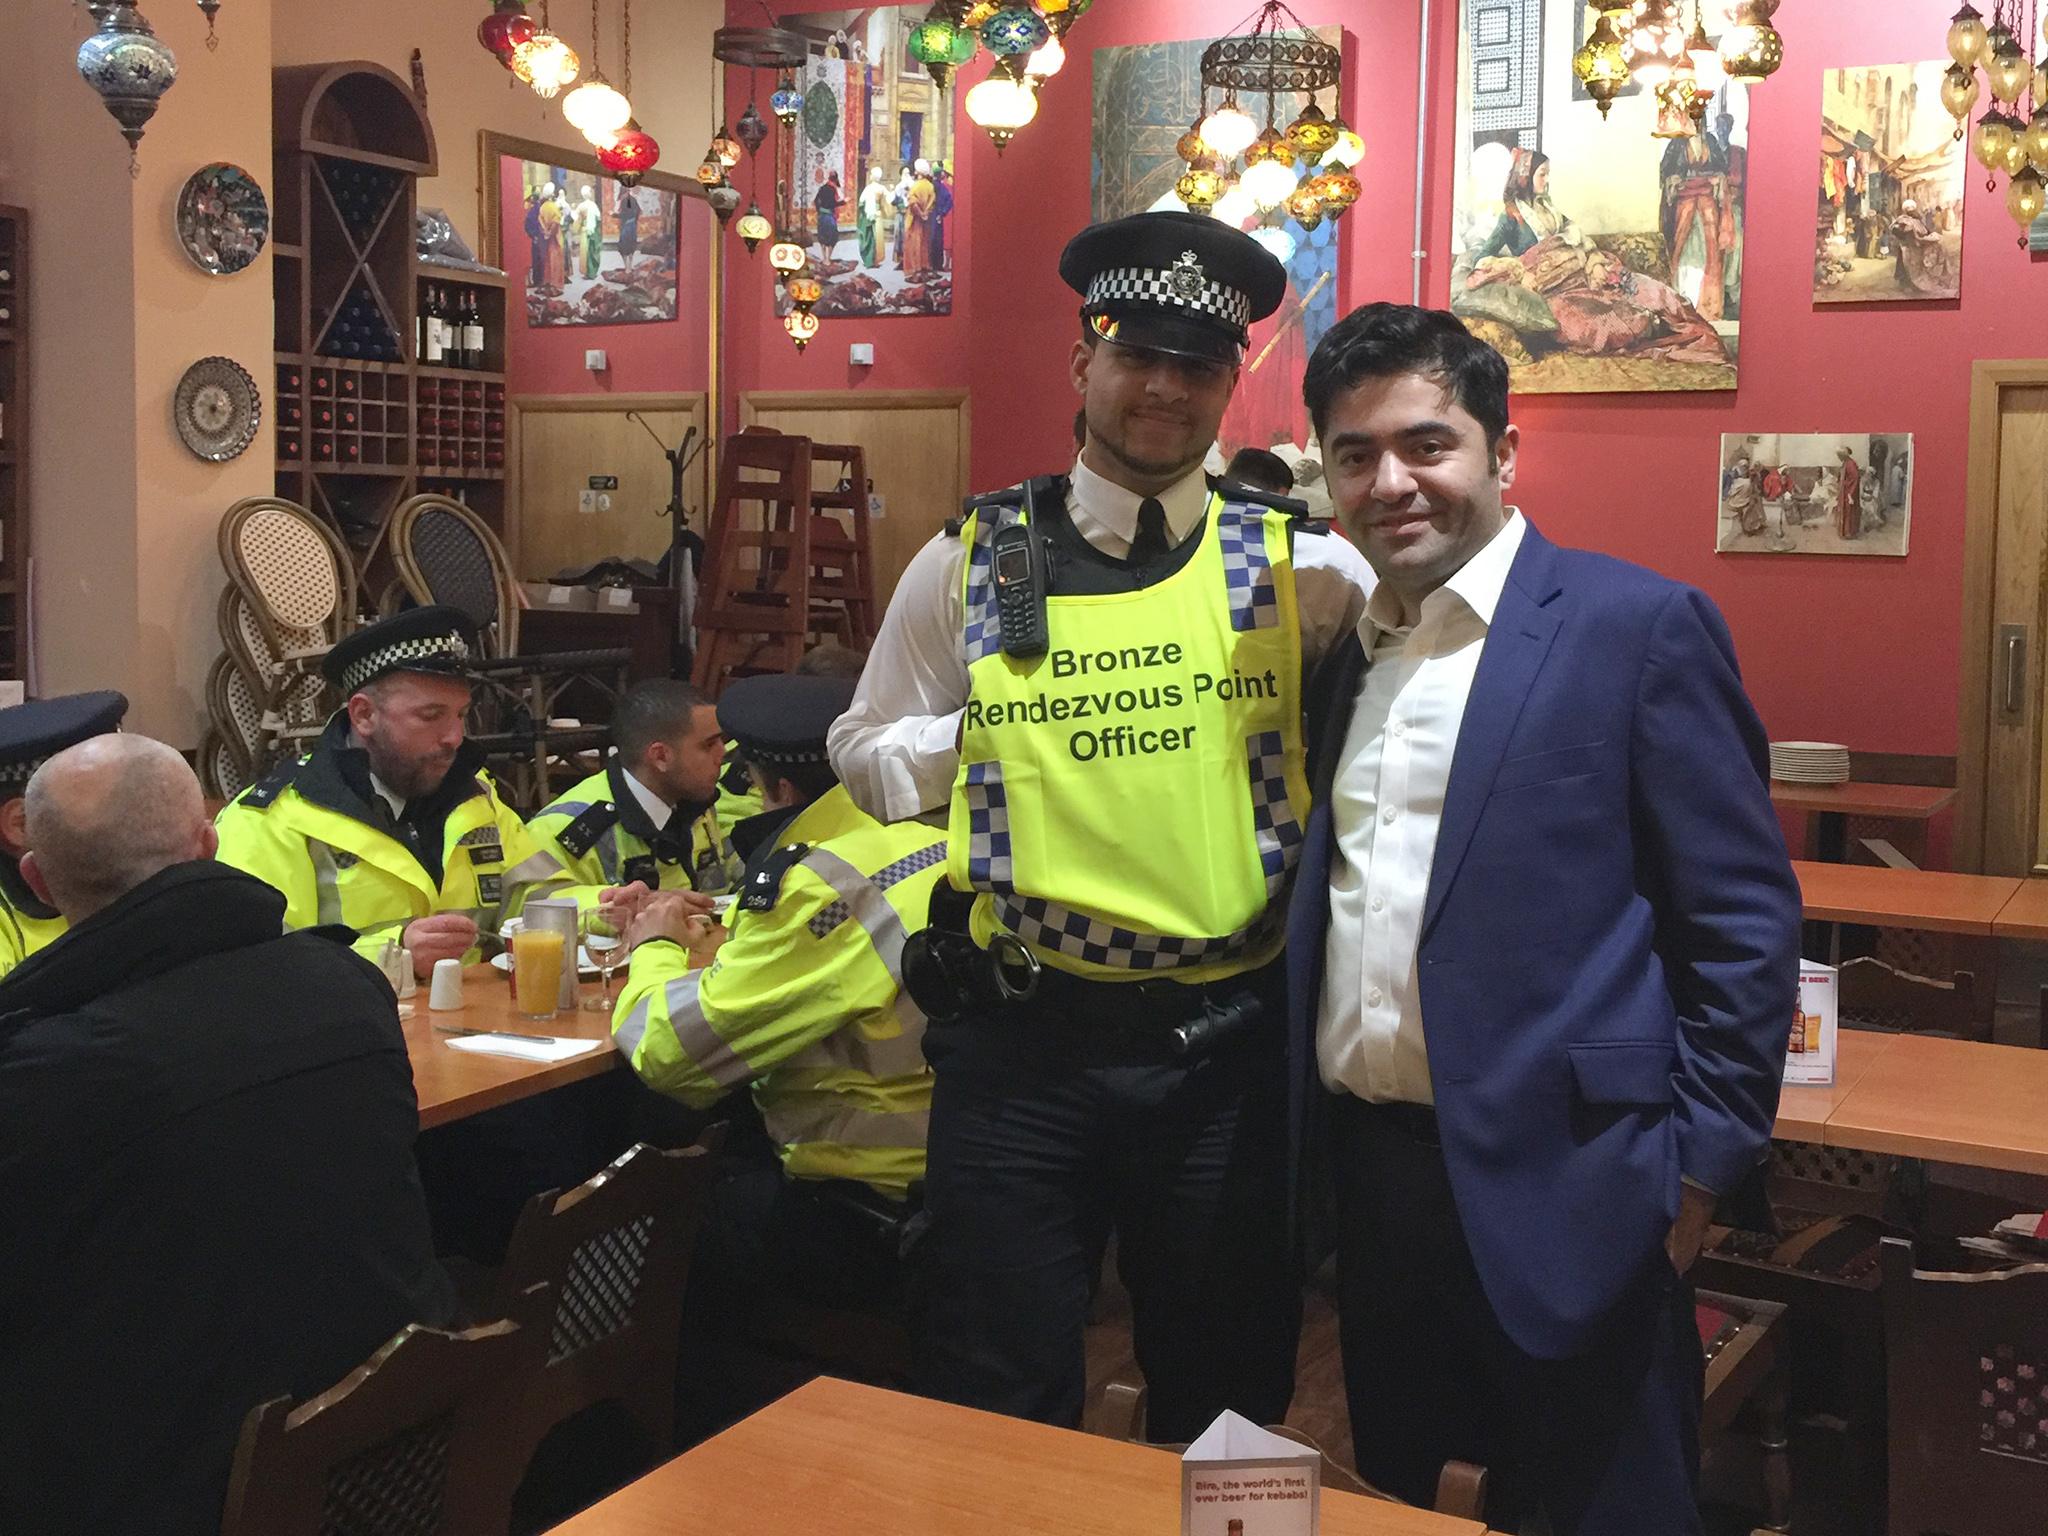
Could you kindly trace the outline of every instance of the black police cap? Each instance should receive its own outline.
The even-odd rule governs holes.
[[[467,677],[477,646],[474,627],[466,615],[454,607],[435,605],[411,609],[364,626],[339,641],[321,661],[322,674],[345,694],[352,694],[380,678],[400,671]]]
[[[103,690],[37,700],[0,710],[0,784],[18,790],[44,761],[74,744],[118,730],[129,702],[119,691]]]
[[[851,679],[787,674],[770,674],[734,680],[719,697],[717,707],[722,732],[737,741],[742,755],[770,766],[827,762],[826,739],[831,725],[851,705],[856,685]]]
[[[1060,277],[1083,298],[1082,316],[1098,336],[1118,344],[1235,365],[1241,361],[1251,323],[1275,312],[1284,297],[1287,282],[1284,266],[1250,236],[1210,216],[1159,210],[1095,224],[1076,235],[1063,250]]]

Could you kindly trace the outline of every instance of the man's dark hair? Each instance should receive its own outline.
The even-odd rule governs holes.
[[[1508,426],[1508,368],[1499,351],[1472,336],[1456,316],[1446,311],[1389,303],[1372,303],[1354,310],[1325,334],[1310,358],[1303,384],[1304,398],[1319,437],[1325,430],[1335,397],[1365,380],[1414,373],[1438,379],[1450,397],[1481,425],[1490,449]]]
[[[1293,473],[1284,460],[1270,450],[1248,447],[1239,449],[1226,466],[1222,479],[1284,496],[1292,493],[1295,484]]]
[[[695,711],[710,701],[690,683],[673,679],[651,679],[633,685],[620,700],[613,713],[611,728],[613,742],[625,764],[638,764],[654,742],[672,740],[688,731]]]

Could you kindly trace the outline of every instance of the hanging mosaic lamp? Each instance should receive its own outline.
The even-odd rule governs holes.
[[[1215,170],[1205,165],[1191,165],[1175,183],[1175,193],[1189,210],[1196,213],[1209,213],[1224,191],[1222,178]]]
[[[717,157],[725,168],[729,170],[738,165],[744,152],[742,143],[733,135],[726,132],[721,128],[711,141],[710,152]]]
[[[630,120],[611,145],[599,151],[598,158],[601,166],[625,187],[636,186],[647,171],[653,169],[659,159],[660,149],[657,141],[638,126],[637,120]]]
[[[83,80],[97,92],[131,147],[131,174],[140,174],[135,157],[144,128],[177,78],[177,62],[172,50],[156,36],[135,5],[122,1],[89,6],[98,26],[77,49],[76,66]]]
[[[1338,129],[1312,99],[1286,130],[1287,141],[1301,165],[1316,167],[1327,152],[1336,145]]]
[[[220,8],[221,0],[197,0],[197,4],[206,18],[208,27],[206,46],[210,52],[218,49],[218,39],[215,32],[215,19]]]
[[[1778,9],[1779,0],[1740,0],[1734,11],[1734,23],[1722,35],[1720,58],[1730,79],[1748,82],[1760,82],[1778,70],[1783,61],[1783,37],[1771,23],[1771,16]]]
[[[1952,63],[1945,72],[1941,85],[1941,98],[1944,106],[1957,121],[1956,137],[1961,138],[1966,130],[1967,123],[1981,96],[1981,82],[1975,69]]]
[[[770,131],[751,100],[734,127],[734,135],[741,143],[749,156],[754,155],[769,136]]]
[[[816,277],[801,273],[790,276],[784,286],[791,303],[798,309],[807,313],[813,308],[822,296],[822,285]]]
[[[2023,250],[2027,245],[2027,231],[2048,204],[2048,186],[2032,167],[2028,166],[2013,177],[2007,189],[2006,200],[2008,210],[2020,228],[2019,245]]]
[[[786,75],[771,97],[771,110],[780,123],[786,126],[793,125],[802,109],[803,103],[802,93],[795,89],[792,78]]]
[[[800,354],[817,334],[820,328],[820,322],[816,314],[800,309],[793,308],[784,318],[782,323]]]
[[[581,69],[581,59],[564,40],[544,27],[514,50],[512,73],[543,99],[551,99],[577,79]]]
[[[786,276],[803,270],[807,264],[807,255],[803,246],[785,236],[779,238],[770,250],[769,258],[772,268]]]
[[[971,60],[978,48],[976,32],[958,24],[935,8],[934,13],[912,30],[908,43],[910,54],[923,66],[935,85],[942,89],[949,83],[953,70]]]
[[[1611,12],[1602,9],[1593,30],[1572,59],[1573,72],[1587,93],[1595,102],[1603,119],[1607,116],[1612,102],[1627,84],[1630,76],[1628,55],[1624,44],[1614,25]]]
[[[613,141],[632,117],[632,110],[627,97],[594,72],[591,77],[575,87],[564,99],[561,110],[564,118],[588,140],[600,147]]]
[[[1305,231],[1311,231],[1321,223],[1325,213],[1321,195],[1315,188],[1314,182],[1318,177],[1302,183],[1287,199],[1285,205],[1286,213]]]
[[[1029,56],[1045,43],[1052,34],[1044,18],[1030,6],[1010,5],[998,10],[983,23],[979,34],[981,42],[996,59],[996,68],[1013,82],[1020,82]]]
[[[1973,70],[1988,55],[1986,26],[1981,15],[1972,4],[1964,3],[1954,15],[1947,33],[1947,48],[1953,60],[1961,67]]]
[[[721,182],[706,189],[706,199],[722,227],[729,221],[739,205],[740,191],[729,182]]]
[[[539,30],[538,24],[526,13],[523,0],[497,0],[495,10],[478,25],[478,41],[509,71],[513,69],[515,51],[534,37]]]
[[[1029,85],[1016,82],[1000,74],[992,74],[969,90],[965,103],[966,115],[986,132],[999,155],[1019,130],[1035,119],[1038,108],[1037,92]]]
[[[707,189],[717,185],[725,180],[725,168],[715,153],[708,153],[696,169],[694,175],[699,184]]]
[[[750,202],[748,212],[741,216],[734,227],[736,232],[750,254],[754,252],[762,242],[773,234],[773,225],[761,212],[757,203]]]

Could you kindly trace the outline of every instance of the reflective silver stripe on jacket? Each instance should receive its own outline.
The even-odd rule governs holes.
[[[660,991],[667,1008],[670,1027],[684,1056],[710,1081],[721,1088],[732,1088],[753,1080],[753,1069],[711,1028],[703,1012],[699,995],[703,970],[694,970],[666,982]],[[637,1054],[648,1028],[654,993],[649,991],[614,1029],[614,1040],[619,1050],[638,1068]]]
[[[899,1148],[922,1151],[926,1148],[929,1117],[926,1111],[886,1112],[823,1101],[780,1105],[763,1113],[764,1126],[777,1145],[822,1144],[867,1148]]]
[[[926,1018],[901,988],[903,948],[908,936],[900,918],[883,890],[848,861],[824,848],[814,848],[799,862],[827,883],[867,933],[878,957],[899,989],[898,1012],[906,1027],[922,1027]]]
[[[316,895],[316,926],[341,925],[344,921],[339,882],[339,869],[334,857],[335,848],[317,839],[308,838],[308,848],[313,866]]]

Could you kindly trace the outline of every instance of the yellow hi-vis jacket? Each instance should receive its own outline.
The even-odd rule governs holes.
[[[30,956],[48,945],[68,930],[68,920],[60,914],[48,911],[25,887],[15,869],[0,870],[0,975],[4,975]]]
[[[573,898],[584,906],[593,905],[601,889],[639,881],[656,890],[691,889],[708,894],[721,894],[735,889],[743,868],[714,807],[685,823],[675,811],[667,827],[657,832],[625,777],[626,769],[614,753],[604,769],[579,783],[528,821],[527,827],[538,849],[552,860],[556,869],[546,878],[553,898]],[[524,892],[512,892],[515,903]]]
[[[791,1177],[859,1180],[898,1198],[923,1174],[932,1077],[921,1052],[924,1017],[901,988],[901,950],[908,935],[925,926],[931,891],[945,868],[946,844],[941,834],[920,823],[879,824],[837,786],[798,813],[754,859],[727,938],[711,967],[691,971],[685,949],[664,941],[637,947],[612,1023],[616,1043],[648,1085],[700,1109],[750,1081],[765,1123]]]
[[[218,817],[219,859],[268,882],[285,895],[287,929],[340,923],[358,931],[355,949],[374,961],[385,942],[400,938],[407,923],[436,913],[459,912],[474,918],[483,934],[493,934],[512,910],[511,893],[531,894],[552,863],[535,847],[518,815],[501,801],[491,780],[465,753],[450,771],[472,790],[451,808],[440,831],[442,876],[437,883],[406,841],[368,820],[369,812],[333,769],[330,732],[310,755],[281,766],[224,807]]]
[[[1003,653],[989,547],[997,528],[1028,521],[1021,493],[979,501],[960,530],[970,552],[963,583],[964,645],[970,681],[949,828],[951,885],[981,893],[972,913],[973,936],[985,946],[999,929],[1017,935],[1048,965],[1096,980],[1210,981],[1261,965],[1280,949],[1285,891],[1301,845],[1308,801],[1301,719],[1301,649],[1288,512],[1212,493],[1202,526],[1175,552],[1179,566],[1144,588],[1055,592],[1046,601],[1049,649],[1033,657]]]

